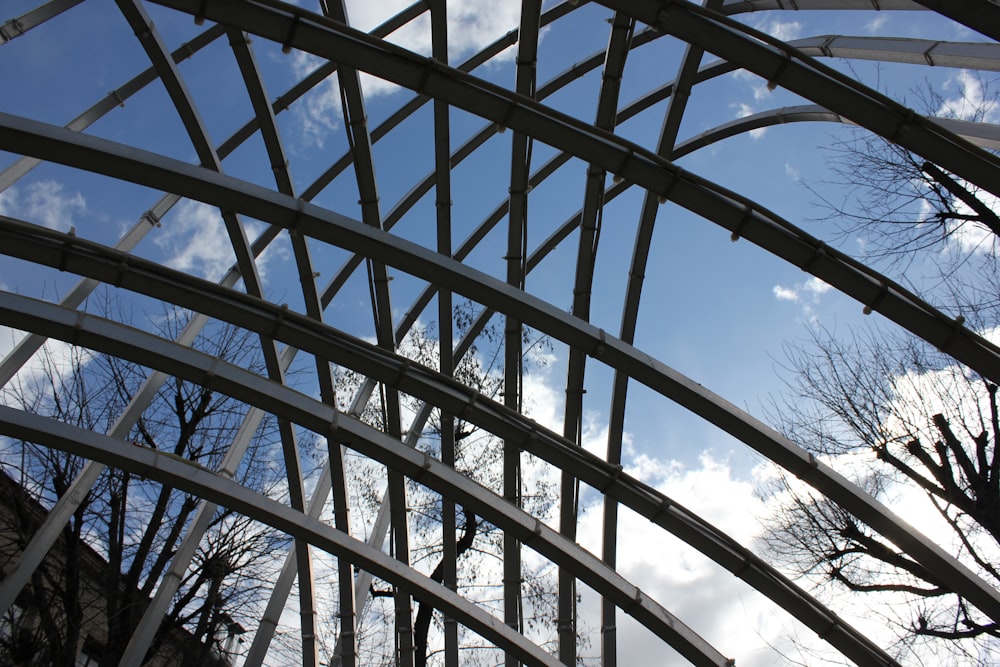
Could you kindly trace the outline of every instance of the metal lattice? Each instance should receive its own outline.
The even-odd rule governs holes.
[[[34,168],[50,163],[89,172],[106,183],[143,186],[153,203],[122,236],[108,243],[106,230],[58,230],[0,215],[2,253],[80,279],[55,302],[0,292],[0,323],[27,333],[2,362],[1,381],[9,383],[51,338],[139,364],[150,373],[106,434],[78,428],[10,405],[0,408],[3,433],[89,459],[0,582],[0,609],[9,609],[105,467],[120,468],[202,499],[128,646],[121,664],[140,665],[217,505],[235,510],[292,537],[242,664],[262,664],[291,591],[297,591],[302,664],[317,664],[316,623],[336,628],[339,664],[367,664],[356,648],[354,627],[373,590],[372,575],[394,587],[396,661],[413,665],[412,599],[424,601],[506,653],[507,664],[575,664],[577,582],[601,596],[600,662],[616,665],[616,618],[627,613],[692,664],[724,666],[735,647],[715,648],[670,612],[671,601],[654,599],[616,572],[617,508],[622,505],[684,541],[780,606],[857,664],[896,664],[888,654],[726,532],[621,470],[627,387],[636,382],[716,426],[847,508],[989,617],[1000,623],[1000,593],[805,450],[680,372],[633,347],[656,215],[666,204],[678,206],[822,280],[992,380],[1000,383],[1000,349],[902,287],[755,202],[752,192],[735,192],[675,163],[724,139],[779,124],[810,122],[849,123],[884,137],[984,190],[1000,196],[1000,133],[993,124],[924,117],[823,63],[831,57],[996,71],[1000,58],[996,41],[962,42],[818,35],[785,43],[736,20],[765,10],[932,10],[995,41],[1000,11],[992,0],[834,0],[758,1],[608,0],[595,4],[522,2],[519,26],[459,64],[449,59],[446,0],[418,1],[367,33],[352,28],[342,4],[321,0],[319,11],[261,0],[117,0],[118,9],[152,65],[64,126],[0,110],[0,148],[16,157],[0,176],[0,191],[26,181]],[[138,418],[169,377],[202,385],[245,405],[245,425],[216,471],[126,441]],[[219,210],[236,263],[216,282],[165,266],[138,251],[161,233],[160,222],[186,198]],[[804,103],[739,118],[683,139],[680,129],[689,95],[739,69],[798,95]],[[630,264],[618,268],[627,284],[617,331],[590,324],[603,213],[617,196],[641,190]],[[457,507],[467,508],[502,531],[502,601],[492,611],[456,589]],[[338,122],[349,150],[328,152],[307,186],[293,181],[298,156],[284,147],[297,107],[335,74],[340,96]],[[524,415],[521,383],[525,325],[550,338],[566,354],[565,411],[561,432],[545,428]],[[132,96],[160,85],[195,154],[186,160],[128,145],[106,124]],[[210,140],[203,108],[184,81],[229,47],[254,115],[220,144]],[[580,15],[609,18],[607,46],[545,82],[536,80],[543,31]],[[415,480],[442,497],[444,581],[436,584],[410,557],[405,480]],[[521,553],[527,548],[558,567],[556,639],[546,647],[522,625]],[[266,414],[279,422],[287,496],[277,501],[232,479],[250,437]],[[87,309],[87,298],[103,287],[186,310],[193,315],[175,339]],[[386,510],[367,535],[352,534],[345,471],[347,450],[386,467]],[[486,154],[510,160],[488,176],[509,192],[478,226],[452,220],[462,162]],[[491,489],[454,470],[456,417],[502,440],[502,480]],[[453,377],[470,344],[490,319],[502,323],[500,401]],[[606,456],[596,456],[581,448],[587,363],[605,366],[613,376]],[[526,452],[558,470],[561,495],[555,528],[522,508],[520,468]],[[210,321],[250,331],[260,346],[262,373],[195,350],[191,343]],[[668,42],[684,51],[635,101],[623,105],[621,87],[632,52]],[[390,190],[404,193],[387,208],[375,175],[394,181],[378,147],[410,143],[425,151],[433,172]],[[44,42],[47,28],[84,11],[78,0],[53,0],[2,26],[3,41]],[[580,483],[603,494],[605,509],[601,557],[576,544]],[[575,249],[570,290],[554,298],[526,285],[530,273],[567,245]],[[537,213],[546,181],[566,171],[584,167],[583,189],[558,195],[580,207],[563,222]],[[265,91],[260,51],[306,54],[309,67],[272,100]],[[336,618],[329,622],[315,613],[312,553],[336,556]],[[593,121],[559,111],[546,100],[601,72]],[[274,298],[261,275],[261,255],[280,238],[290,247],[279,270],[301,294]],[[419,320],[438,323],[434,368],[409,361],[400,345]],[[399,86],[397,111],[369,124],[362,74]],[[333,307],[352,280],[371,298],[366,327],[345,330]],[[642,114],[661,114],[660,135],[645,145],[626,140],[615,129]],[[390,41],[398,30],[429,20],[430,54],[418,55]],[[185,45],[168,44],[148,13],[201,28]],[[360,376],[351,407],[338,406],[332,364]],[[440,448],[433,456],[415,445],[432,410],[440,410]],[[486,63],[508,48],[516,49],[515,81],[502,83]],[[451,666],[462,661],[456,625],[444,623],[441,660]],[[298,352],[316,361],[307,382],[285,380]],[[451,315],[460,299],[475,304],[474,321],[458,332]],[[393,307],[389,281],[404,274],[405,314]],[[359,418],[372,393],[382,397],[380,422]],[[346,179],[357,205],[323,196]],[[305,448],[323,458],[319,478],[302,468]],[[432,136],[415,138],[408,120],[423,114]],[[242,176],[253,158],[273,182]],[[407,417],[400,394],[425,406]],[[425,224],[399,232],[417,215]],[[503,261],[481,259],[485,248]]]

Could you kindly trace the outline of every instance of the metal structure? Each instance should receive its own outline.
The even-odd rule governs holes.
[[[997,71],[1000,66],[1000,8],[991,0],[710,0],[702,7],[683,0],[602,0],[597,4],[522,2],[519,26],[461,64],[450,62],[446,0],[418,1],[367,33],[351,27],[343,3],[327,0],[306,9],[270,0],[116,0],[151,65],[63,127],[11,113],[0,102],[0,149],[19,157],[0,174],[0,192],[19,182],[41,163],[57,164],[165,193],[111,246],[85,230],[61,231],[0,215],[0,248],[5,255],[80,277],[57,303],[0,293],[0,323],[28,333],[0,364],[0,382],[8,383],[48,339],[61,340],[143,365],[151,374],[108,434],[85,431],[10,407],[0,407],[0,432],[90,459],[0,586],[0,610],[10,607],[84,495],[107,465],[125,469],[203,499],[121,662],[139,665],[217,504],[231,507],[294,538],[243,664],[262,665],[293,584],[298,591],[302,664],[317,664],[317,651],[311,553],[326,550],[338,560],[337,660],[343,665],[366,664],[355,645],[353,628],[376,576],[395,587],[398,664],[413,665],[411,597],[429,602],[446,617],[441,647],[444,665],[461,663],[456,621],[506,653],[507,664],[575,664],[577,584],[583,583],[601,596],[601,663],[616,665],[616,618],[627,613],[694,665],[727,665],[734,647],[714,647],[670,611],[670,600],[655,600],[615,571],[619,505],[677,536],[783,608],[857,664],[896,664],[886,652],[725,532],[622,470],[627,388],[636,382],[708,421],[843,505],[999,623],[1000,593],[804,449],[685,375],[633,347],[656,214],[669,202],[811,274],[999,383],[1000,349],[892,281],[753,201],[753,193],[734,192],[675,164],[680,158],[742,132],[799,121],[849,123],[882,136],[1000,197],[1000,131],[995,125],[923,117],[824,63],[830,57]],[[231,480],[250,435],[232,442],[222,467],[216,471],[126,443],[126,436],[159,386],[170,377],[202,384],[245,403],[248,435],[267,413],[279,420],[288,485],[287,502],[272,500]],[[820,35],[786,43],[736,20],[756,11],[937,11],[987,39],[963,42]],[[216,284],[163,266],[134,252],[183,197],[220,210],[236,263]],[[350,150],[327,163],[307,188],[295,185],[296,156],[284,148],[282,117],[335,72],[342,104],[338,111]],[[603,210],[629,188],[643,193],[618,331],[607,331],[590,324]],[[802,97],[803,104],[748,116],[685,139],[679,132],[689,98],[721,75],[743,69]],[[103,138],[86,130],[154,83],[162,87],[194,150],[194,163]],[[456,591],[456,506],[468,508],[503,531],[503,614],[495,615]],[[254,115],[222,143],[214,144],[180,65],[211,67],[206,53],[230,47]],[[552,339],[567,356],[565,416],[560,431],[546,429],[522,415],[522,331],[526,325]],[[491,142],[502,141],[511,168],[493,174],[510,194],[478,227],[452,220],[453,173]],[[189,310],[194,317],[175,341],[85,311],[86,298],[102,284]],[[546,651],[521,625],[521,553],[532,549],[558,567],[558,652]],[[431,113],[433,172],[412,183],[390,210],[380,195],[378,144],[406,145],[408,117]],[[410,561],[406,504],[406,480],[417,480],[443,498],[444,583],[435,583]],[[541,34],[585,13],[609,17],[607,46],[547,81],[536,81]],[[386,507],[367,537],[352,534],[345,482],[345,447],[387,466]],[[503,397],[496,401],[454,379],[456,365],[490,317],[503,318]],[[503,482],[489,489],[454,471],[456,416],[503,440]],[[266,377],[194,350],[191,342],[208,320],[228,322],[258,336]],[[526,451],[551,465],[561,475],[560,515],[555,529],[520,508],[520,463]],[[587,364],[599,363],[613,373],[606,456],[594,456],[581,447]],[[574,197],[580,209],[561,225],[527,215],[533,192],[567,164],[587,167],[583,187]],[[666,42],[684,47],[677,65],[631,103],[623,105],[621,89],[633,51]],[[254,52],[261,43],[311,55],[315,67],[271,101]],[[279,237],[291,243],[285,272],[301,286],[301,310],[273,301],[261,279],[260,255]],[[566,245],[576,246],[571,293],[556,299],[535,297],[526,286],[529,273]],[[72,21],[81,0],[52,0],[2,26],[2,41],[43,39],[47,22]],[[330,312],[340,290],[359,274],[372,294],[367,331],[345,332]],[[576,543],[580,483],[603,493],[605,508],[600,558]],[[593,121],[558,111],[545,100],[603,67]],[[407,361],[400,344],[419,317],[440,321],[436,369]],[[362,74],[400,86],[405,102],[378,124],[369,125]],[[266,185],[227,174],[227,158],[252,138],[274,180]],[[667,101],[656,143],[641,145],[622,138],[615,128]],[[307,485],[298,442],[309,431],[328,444],[322,478]],[[365,377],[352,410],[337,411],[331,363]],[[151,11],[205,27],[185,45],[168,44],[150,18]],[[418,55],[389,41],[396,30],[429,19],[431,56]],[[414,446],[431,409],[441,410],[440,459]],[[284,378],[298,350],[316,359],[309,390],[297,389]],[[390,269],[420,287],[402,318],[390,298]],[[358,207],[313,203],[339,177],[352,181]],[[509,47],[516,50],[516,80],[502,86],[485,63]],[[479,320],[457,341],[451,314],[457,298],[477,303]],[[323,283],[312,255],[325,246],[347,253],[342,268]],[[492,267],[470,260],[506,225],[503,262]],[[394,231],[423,201],[427,231],[420,242]],[[373,391],[385,397],[381,429],[357,418]],[[399,393],[427,406],[405,425]],[[532,163],[532,149],[543,145],[553,150],[542,167]],[[457,119],[477,126],[457,147]],[[265,223],[252,239],[248,219]]]

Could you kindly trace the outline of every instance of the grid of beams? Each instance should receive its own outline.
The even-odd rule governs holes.
[[[302,665],[319,664],[313,570],[315,549],[337,557],[337,665],[366,664],[355,643],[356,623],[372,592],[372,575],[392,584],[397,664],[415,663],[413,600],[427,601],[444,614],[443,664],[459,665],[458,623],[504,651],[507,664],[576,664],[578,582],[601,595],[601,663],[617,665],[616,617],[627,613],[694,665],[731,665],[728,657],[616,570],[619,505],[675,535],[773,601],[858,664],[896,664],[888,654],[786,577],[696,513],[622,472],[622,440],[629,383],[640,383],[725,431],[849,510],[991,618],[1000,623],[1000,593],[849,481],[771,428],[633,345],[658,209],[667,200],[807,271],[992,380],[1000,383],[1000,349],[892,280],[824,243],[753,200],[676,166],[674,160],[732,136],[777,124],[799,122],[852,123],[884,137],[1000,197],[1000,132],[995,125],[923,117],[821,63],[825,57],[1000,70],[1000,45],[825,35],[784,43],[732,19],[737,14],[766,10],[871,10],[873,2],[827,0],[768,1],[600,0],[614,12],[607,45],[545,83],[536,80],[541,31],[576,11],[577,3],[523,2],[519,26],[460,65],[449,64],[446,0],[416,3],[367,33],[352,28],[343,2],[321,0],[316,12],[269,0],[151,0],[157,5],[215,25],[171,52],[140,0],[118,0],[118,7],[152,65],[62,127],[0,112],[0,149],[21,156],[0,174],[0,193],[48,161],[164,193],[111,247],[88,239],[85,230],[64,233],[0,215],[0,253],[79,276],[77,285],[55,304],[0,291],[0,323],[29,334],[0,362],[0,384],[9,383],[48,339],[65,341],[143,365],[150,374],[107,434],[88,432],[9,407],[0,407],[0,432],[90,459],[0,584],[0,613],[9,608],[105,466],[120,468],[195,495],[201,501],[120,663],[140,665],[218,504],[289,534],[293,541],[244,661],[263,665],[289,594],[297,589]],[[203,385],[245,403],[243,422],[217,471],[126,444],[126,436],[159,388],[172,377]],[[184,197],[219,209],[237,263],[215,284],[130,254]],[[349,149],[297,192],[278,115],[336,73]],[[87,129],[154,81],[162,85],[198,159],[194,165],[87,134]],[[794,92],[810,103],[766,111],[679,140],[687,102],[699,85],[741,68]],[[254,117],[215,146],[178,66],[222,38],[230,44]],[[644,191],[617,335],[589,323],[606,204],[634,186]],[[457,593],[456,507],[469,508],[503,531],[503,617],[495,616]],[[508,184],[509,195],[464,239],[458,239],[452,213],[452,170],[509,128],[510,174],[492,175]],[[552,432],[522,415],[522,339],[525,325],[567,346],[564,428]],[[378,141],[399,141],[400,126],[429,102],[433,111],[433,169],[391,208],[380,204]],[[86,298],[104,284],[191,311],[193,318],[173,341],[83,312]],[[559,568],[556,652],[535,644],[524,626],[521,573],[523,549],[538,553]],[[419,573],[409,543],[406,480],[416,480],[442,497],[444,572],[437,581]],[[231,479],[259,424],[268,414],[278,421],[288,502],[279,504]],[[580,210],[529,248],[531,192],[571,159],[588,166],[579,192]],[[456,367],[493,314],[503,316],[503,399],[496,401],[454,379]],[[345,471],[348,451],[385,465],[388,481],[383,507],[365,542],[352,534]],[[473,424],[503,441],[503,487],[498,494],[455,471],[456,419]],[[680,39],[686,49],[674,77],[623,106],[619,88],[633,50],[661,39]],[[614,371],[607,454],[603,459],[581,449],[585,371],[592,358]],[[266,378],[195,351],[191,344],[211,319],[253,332],[265,363]],[[522,509],[521,466],[525,452],[553,466],[562,481],[558,531]],[[553,250],[576,240],[571,312],[526,293],[526,277]],[[318,64],[271,102],[250,38],[311,54]],[[260,255],[286,232],[291,242],[291,268],[305,311],[270,302],[260,276]],[[331,326],[327,308],[356,272],[367,282],[375,344]],[[995,2],[879,1],[874,8],[937,12],[996,39]],[[599,67],[604,68],[592,123],[547,107],[545,100]],[[601,491],[604,501],[602,555],[597,558],[575,543],[581,483]],[[434,300],[440,323],[435,369],[405,359],[399,345]],[[371,74],[414,93],[389,119],[369,127],[361,75]],[[224,159],[258,133],[274,184],[263,186],[224,173]],[[0,43],[34,37],[27,31],[71,15],[77,1],[53,0],[0,27]],[[640,146],[615,135],[616,126],[668,99],[657,144]],[[393,233],[394,225],[432,193],[436,239],[422,246]],[[312,203],[342,172],[353,171],[360,220]],[[464,263],[507,218],[503,275],[491,275]],[[432,57],[410,53],[385,38],[429,13]],[[322,478],[307,490],[298,429],[312,432],[326,444]],[[516,79],[508,89],[492,82],[476,68],[513,44],[517,51]],[[349,410],[339,411],[331,364],[350,369],[365,378]],[[426,285],[403,315],[392,307],[390,268]],[[314,359],[315,396],[292,388],[286,376],[300,350]],[[319,245],[345,251],[349,257],[324,285],[310,252]],[[417,436],[433,409],[440,410],[440,458],[416,449]],[[451,326],[451,312],[458,296],[484,307],[461,338]],[[451,125],[458,110],[477,119],[481,128],[456,148]],[[359,418],[371,395],[381,395],[385,428],[375,429]],[[400,394],[417,398],[424,406],[405,433]],[[541,168],[531,163],[535,142],[556,150]],[[266,223],[256,239],[249,238],[247,218]],[[329,498],[333,521],[320,520]]]

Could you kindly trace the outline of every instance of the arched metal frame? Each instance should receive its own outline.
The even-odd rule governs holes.
[[[458,67],[449,66],[445,1],[417,2],[368,34],[351,29],[344,4],[321,0],[319,13],[268,0],[152,0],[215,25],[187,44],[169,52],[139,0],[119,0],[118,5],[153,65],[62,128],[0,112],[0,149],[24,156],[0,174],[1,192],[46,160],[166,192],[112,248],[0,215],[2,253],[76,274],[83,280],[56,305],[0,292],[0,323],[29,333],[0,365],[0,383],[7,383],[49,337],[147,365],[152,372],[108,435],[89,433],[7,407],[0,408],[0,432],[84,456],[92,461],[54,508],[0,588],[0,611],[9,607],[105,465],[121,467],[204,499],[121,663],[139,664],[218,502],[292,535],[294,543],[245,662],[261,665],[294,578],[298,581],[303,665],[317,665],[311,548],[337,556],[340,629],[337,652],[340,664],[359,664],[352,628],[373,574],[397,585],[395,622],[400,664],[413,664],[411,596],[430,601],[445,614],[444,663],[458,665],[457,622],[506,651],[508,664],[576,663],[575,583],[584,582],[602,596],[602,663],[615,666],[617,610],[630,614],[693,664],[730,665],[724,655],[615,570],[618,504],[625,505],[688,543],[757,589],[858,664],[895,664],[890,656],[795,584],[695,513],[620,471],[628,380],[640,382],[727,432],[844,506],[996,621],[1000,621],[1000,593],[802,448],[702,386],[632,346],[657,207],[670,200],[821,279],[996,382],[1000,380],[1000,349],[900,286],[744,196],[675,166],[674,159],[734,135],[785,122],[851,122],[899,144],[993,194],[1000,195],[1000,133],[995,125],[924,118],[818,61],[836,57],[1000,70],[1000,44],[816,35],[787,44],[732,20],[734,14],[766,10],[934,10],[995,40],[998,9],[990,0],[886,0],[708,1],[703,8],[682,0],[601,0],[614,11],[608,46],[546,83],[535,82],[540,30],[575,10],[575,1],[542,11],[541,2],[523,2],[520,26]],[[174,375],[244,401],[248,413],[218,472],[127,445],[123,439],[163,380]],[[210,283],[129,255],[183,196],[215,206],[222,214],[237,263],[219,283]],[[336,71],[350,151],[297,194],[275,116]],[[192,165],[83,134],[90,125],[157,78],[165,87],[201,163]],[[224,35],[230,43],[255,116],[219,147],[213,146],[176,65]],[[618,337],[588,324],[604,205],[634,185],[645,190]],[[743,68],[814,103],[755,114],[679,142],[678,132],[688,98],[698,83]],[[512,130],[510,196],[462,243],[452,239],[450,171],[498,132]],[[504,531],[504,615],[498,620],[455,592],[455,503],[471,508]],[[435,169],[386,214],[380,209],[372,146],[432,99]],[[530,325],[568,347],[563,433],[548,431],[521,415],[521,326]],[[521,547],[534,550],[559,566],[558,660],[523,636],[519,618]],[[86,296],[103,283],[188,309],[196,315],[174,342],[79,311]],[[435,584],[410,565],[404,483],[408,477],[441,493],[444,502],[444,584]],[[588,164],[579,210],[535,250],[527,246],[528,193],[573,157]],[[288,506],[251,492],[230,479],[263,415],[278,417],[289,493]],[[366,546],[350,536],[343,447],[352,448],[388,467],[386,506]],[[506,317],[503,405],[451,379],[456,364],[493,312]],[[504,440],[504,493],[497,495],[455,472],[451,421],[457,415]],[[675,78],[625,107],[619,103],[620,82],[631,50],[670,35],[688,44]],[[615,372],[607,457],[595,457],[580,448],[586,358],[597,359]],[[210,317],[257,333],[267,372],[266,379],[189,349]],[[528,451],[561,471],[562,498],[558,533],[519,509],[520,453]],[[247,37],[252,36],[318,56],[324,63],[271,104]],[[283,230],[288,230],[306,312],[296,313],[266,300],[255,260]],[[524,292],[526,276],[544,257],[579,230],[571,313]],[[324,324],[324,312],[348,278],[364,262],[370,284],[376,346]],[[435,297],[441,324],[438,371],[415,365],[398,354],[398,344]],[[547,107],[541,100],[602,64],[604,68],[594,121],[582,121]],[[369,129],[358,73],[366,72],[418,93],[383,124]],[[259,130],[275,183],[271,190],[223,174],[223,159]],[[575,544],[579,483],[601,490],[605,499],[602,561]],[[404,438],[398,392],[425,401],[417,425],[437,407],[444,426],[440,461],[414,449],[416,427]],[[435,190],[436,251],[401,239],[391,229],[431,189]],[[504,277],[490,276],[462,263],[506,215],[508,222]],[[614,135],[615,127],[663,99],[669,100],[657,145],[642,147]],[[324,477],[307,499],[294,425],[312,431],[328,442]],[[360,221],[309,203],[346,168],[356,176]],[[413,54],[383,39],[430,9],[433,58]],[[402,320],[394,323],[387,268],[391,266],[428,284]],[[0,28],[0,45],[75,7],[77,0],[53,0]],[[332,245],[354,254],[325,287],[317,283],[307,241]],[[518,51],[515,84],[509,91],[471,72],[514,43]],[[368,378],[349,412],[337,413],[330,362],[349,368]],[[318,396],[307,396],[285,385],[284,377],[298,349],[314,355]],[[454,342],[450,324],[453,294],[485,306],[464,340]],[[448,112],[453,106],[483,119],[484,128],[454,151]],[[387,396],[384,433],[356,418],[377,386]],[[550,161],[532,173],[531,152],[535,140],[558,150]],[[240,216],[253,217],[270,225],[252,241]],[[317,520],[332,492],[333,527]],[[387,531],[392,534],[393,559],[380,550]],[[709,51],[724,60],[701,64]]]

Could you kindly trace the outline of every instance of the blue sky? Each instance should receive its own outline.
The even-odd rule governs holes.
[[[635,345],[759,417],[783,386],[779,372],[783,345],[818,325],[841,331],[862,322],[861,306],[747,242],[731,242],[726,231],[671,204],[660,207]],[[0,48],[0,110],[61,125],[148,66],[146,56],[112,2],[89,2]],[[747,513],[759,509],[752,493],[760,459],[724,434],[643,387],[631,385],[627,418],[629,469],[705,508],[706,514],[750,543],[755,529]],[[680,166],[748,196],[823,239],[834,240],[832,223],[815,221],[821,214],[805,183],[821,189],[828,174],[819,146],[854,136],[851,127],[798,123],[731,138],[680,159]],[[112,245],[160,195],[150,190],[46,163],[0,195],[0,212]],[[969,30],[920,12],[767,12],[741,19],[785,39],[826,34],[907,36],[954,40],[982,40]],[[335,81],[327,82],[278,117],[295,185],[300,192],[347,150]],[[233,261],[216,211],[185,200],[136,248],[136,254],[216,280]],[[226,39],[221,39],[179,67],[217,146],[253,113]],[[88,129],[89,133],[191,162],[196,155],[161,85],[150,85]],[[605,208],[592,315],[594,324],[616,333],[642,193],[633,188]],[[511,133],[497,135],[454,171],[453,197],[456,244],[507,196]],[[680,141],[741,116],[802,102],[784,90],[769,91],[761,79],[737,72],[696,87],[680,132]],[[427,105],[374,148],[383,216],[433,167],[431,108]],[[662,580],[664,590],[688,590],[687,605],[712,639],[733,642],[731,620],[743,613],[765,627],[738,640],[758,643],[778,632],[753,600],[732,605],[731,582],[712,589],[716,573],[692,564],[688,578]],[[607,45],[609,9],[588,4],[544,31],[538,62],[539,84]],[[529,243],[537,244],[581,206],[586,165],[575,159],[530,194]],[[518,10],[512,3],[451,3],[453,65],[517,25]],[[960,70],[860,63],[851,65],[863,81],[899,98],[909,96],[926,81],[951,100],[971,91]],[[675,76],[680,50],[674,40],[662,39],[634,51],[626,67],[620,102],[627,103]],[[572,303],[572,263],[577,251],[573,234],[528,278],[527,291],[568,310]],[[73,284],[76,278],[0,256],[0,288],[54,300]],[[528,379],[536,416],[561,431],[561,387],[565,377],[566,351],[556,344],[544,372]],[[316,63],[304,53],[282,54],[278,46],[255,39],[253,47],[271,98],[281,94]],[[287,238],[282,236],[260,261],[268,297],[301,309]],[[357,275],[326,311],[330,324],[367,337],[374,336],[363,277]],[[589,444],[598,451],[610,397],[611,371],[592,361],[588,366],[586,404]],[[601,76],[598,68],[545,101],[556,109],[592,122]],[[260,136],[254,136],[222,163],[226,173],[272,188],[273,182]],[[369,77],[363,81],[370,127],[374,127],[412,95]],[[434,243],[433,192],[404,217],[393,233],[432,247]],[[360,220],[354,176],[346,171],[318,196],[315,202]],[[618,128],[619,135],[654,148],[665,106],[663,101]],[[188,17],[147,6],[170,49],[202,31]],[[471,265],[502,278],[505,230],[503,221],[469,259]],[[368,30],[403,3],[352,3],[348,7],[354,25]],[[477,70],[475,74],[513,88],[513,50]],[[407,48],[428,53],[430,25],[424,19],[392,38]],[[423,285],[394,271],[393,304],[400,316]],[[314,247],[317,268],[327,280],[346,257],[338,248]],[[484,125],[463,112],[452,111],[454,147]],[[2,20],[33,8],[33,1],[7,0]],[[134,312],[154,317],[158,307],[136,297]],[[533,168],[541,165],[553,151],[537,143]],[[638,578],[648,577],[641,558],[631,565]],[[856,254],[857,240],[845,239],[840,249]],[[0,170],[18,157],[0,152]],[[690,593],[695,588],[718,594],[705,599]],[[247,220],[252,236],[263,224]]]

